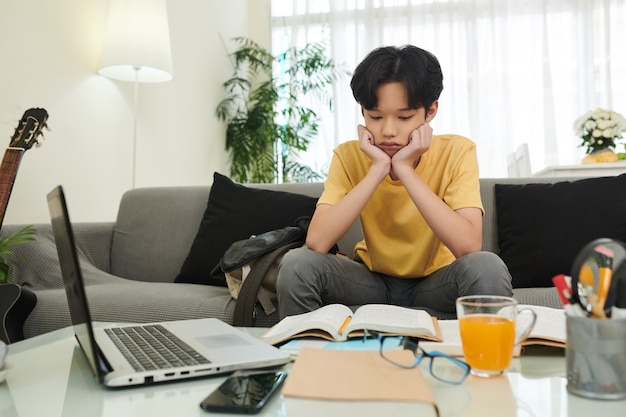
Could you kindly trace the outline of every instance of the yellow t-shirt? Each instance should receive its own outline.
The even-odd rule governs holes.
[[[426,276],[455,260],[454,255],[435,235],[419,212],[400,181],[393,181],[388,175],[376,190],[360,215],[364,237],[355,247],[355,252],[371,270],[400,278],[413,278]],[[454,135],[432,136],[431,148],[423,154],[415,171],[436,195],[454,210],[475,206],[484,212],[480,196],[478,163],[475,144],[465,137]],[[364,178],[369,169],[372,160],[359,149],[358,141],[348,141],[336,147],[322,195],[317,203],[334,205]]]

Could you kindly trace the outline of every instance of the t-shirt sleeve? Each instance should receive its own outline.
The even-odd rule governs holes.
[[[476,148],[473,144],[463,150],[451,172],[452,180],[446,189],[444,196],[444,200],[448,206],[455,210],[472,207],[479,208],[484,216],[484,210],[480,194],[479,171]]]
[[[362,164],[353,154],[352,150],[348,148],[348,143],[343,146],[340,146],[334,150],[328,172],[327,178],[324,184],[324,190],[319,199],[317,204],[325,204],[334,205],[338,202],[355,186],[358,181],[353,172],[355,168]],[[347,167],[351,167],[350,171]]]

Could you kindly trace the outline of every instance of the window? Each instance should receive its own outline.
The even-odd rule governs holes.
[[[507,155],[524,143],[528,142],[533,172],[550,165],[579,163],[585,153],[573,131],[574,120],[587,111],[602,106],[626,115],[626,55],[622,50],[626,34],[626,0],[587,1],[583,0],[272,0],[272,48],[277,52],[295,45],[299,46],[324,38],[328,40],[330,57],[352,70],[369,51],[379,46],[413,44],[433,52],[439,58],[444,75],[444,89],[440,99],[439,113],[432,124],[436,133],[457,133],[468,137],[477,143],[482,178],[507,176]],[[349,79],[335,85],[335,109],[331,112],[323,109],[318,113],[322,119],[318,140],[312,143],[305,157],[308,163],[319,169],[327,165],[336,144],[356,138],[356,124],[362,123],[360,113],[349,88]]]

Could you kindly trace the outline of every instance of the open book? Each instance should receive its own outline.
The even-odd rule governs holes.
[[[557,309],[543,306],[529,305],[519,305],[518,308],[530,308],[536,313],[537,319],[528,337],[522,341],[521,346],[514,348],[514,356],[519,356],[521,353],[521,347],[533,345],[542,345],[562,348],[566,348],[566,315],[564,309]],[[434,342],[428,341],[420,342],[420,346],[427,351],[438,350],[453,356],[463,356],[463,352],[458,320],[440,320],[439,323],[442,338],[441,342]],[[518,325],[524,326],[527,316],[519,315],[517,319]]]
[[[339,304],[331,304],[307,313],[286,317],[261,336],[261,340],[271,344],[277,344],[290,339],[308,336],[314,336],[329,340],[342,341],[363,335],[364,330],[368,330],[386,334],[414,336],[430,340],[441,341],[442,339],[437,320],[425,311],[391,305],[377,304],[370,304],[361,306],[353,313],[349,307]]]
[[[519,308],[532,308],[537,315],[537,320],[528,338],[522,342],[521,346],[536,345],[544,345],[565,348],[566,344],[566,316],[564,310],[541,306],[527,305],[520,305]],[[420,342],[420,346],[427,351],[440,351],[453,356],[463,356],[463,352],[458,320],[440,320],[435,322],[437,338],[432,338]],[[342,343],[328,342],[331,338],[313,340],[302,337],[305,335],[312,336],[320,336],[315,332],[309,332],[290,337],[291,341],[280,348],[295,356],[299,353],[300,349],[304,347],[311,347],[329,350],[377,350],[380,346],[376,343],[351,343]],[[522,350],[518,347],[514,352],[514,356],[519,356]],[[523,325],[524,316],[519,316],[518,321]]]
[[[566,331],[566,315],[565,310],[533,305],[519,305],[520,308],[530,308],[536,313],[537,319],[534,326],[526,340],[522,341],[522,346],[535,345],[544,345],[565,348],[567,336]],[[522,320],[522,316],[518,316],[518,321]]]

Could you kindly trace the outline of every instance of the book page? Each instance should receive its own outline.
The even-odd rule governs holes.
[[[564,310],[542,306],[530,305],[520,305],[519,308],[531,308],[537,315],[537,319],[533,328],[527,340],[522,344],[531,344],[540,342],[542,340],[560,342],[552,345],[566,344],[566,314]],[[518,314],[517,323],[522,326],[528,323],[528,314]]]
[[[280,342],[300,333],[310,330],[320,329],[326,331],[333,339],[338,337],[338,331],[344,323],[345,319],[351,315],[352,311],[346,306],[338,304],[331,304],[310,312],[286,317],[263,334],[260,338],[268,343],[273,344]]]
[[[390,305],[380,304],[368,304],[358,308],[349,324],[344,331],[348,333],[355,330],[362,330],[366,329],[371,330],[392,333],[407,335],[421,335],[433,337],[437,335],[433,319],[426,311]]]
[[[458,320],[440,320],[438,322],[441,334],[442,340],[441,342],[431,341],[420,341],[419,346],[427,352],[435,351],[439,351],[452,356],[462,357],[464,355],[460,333]]]

